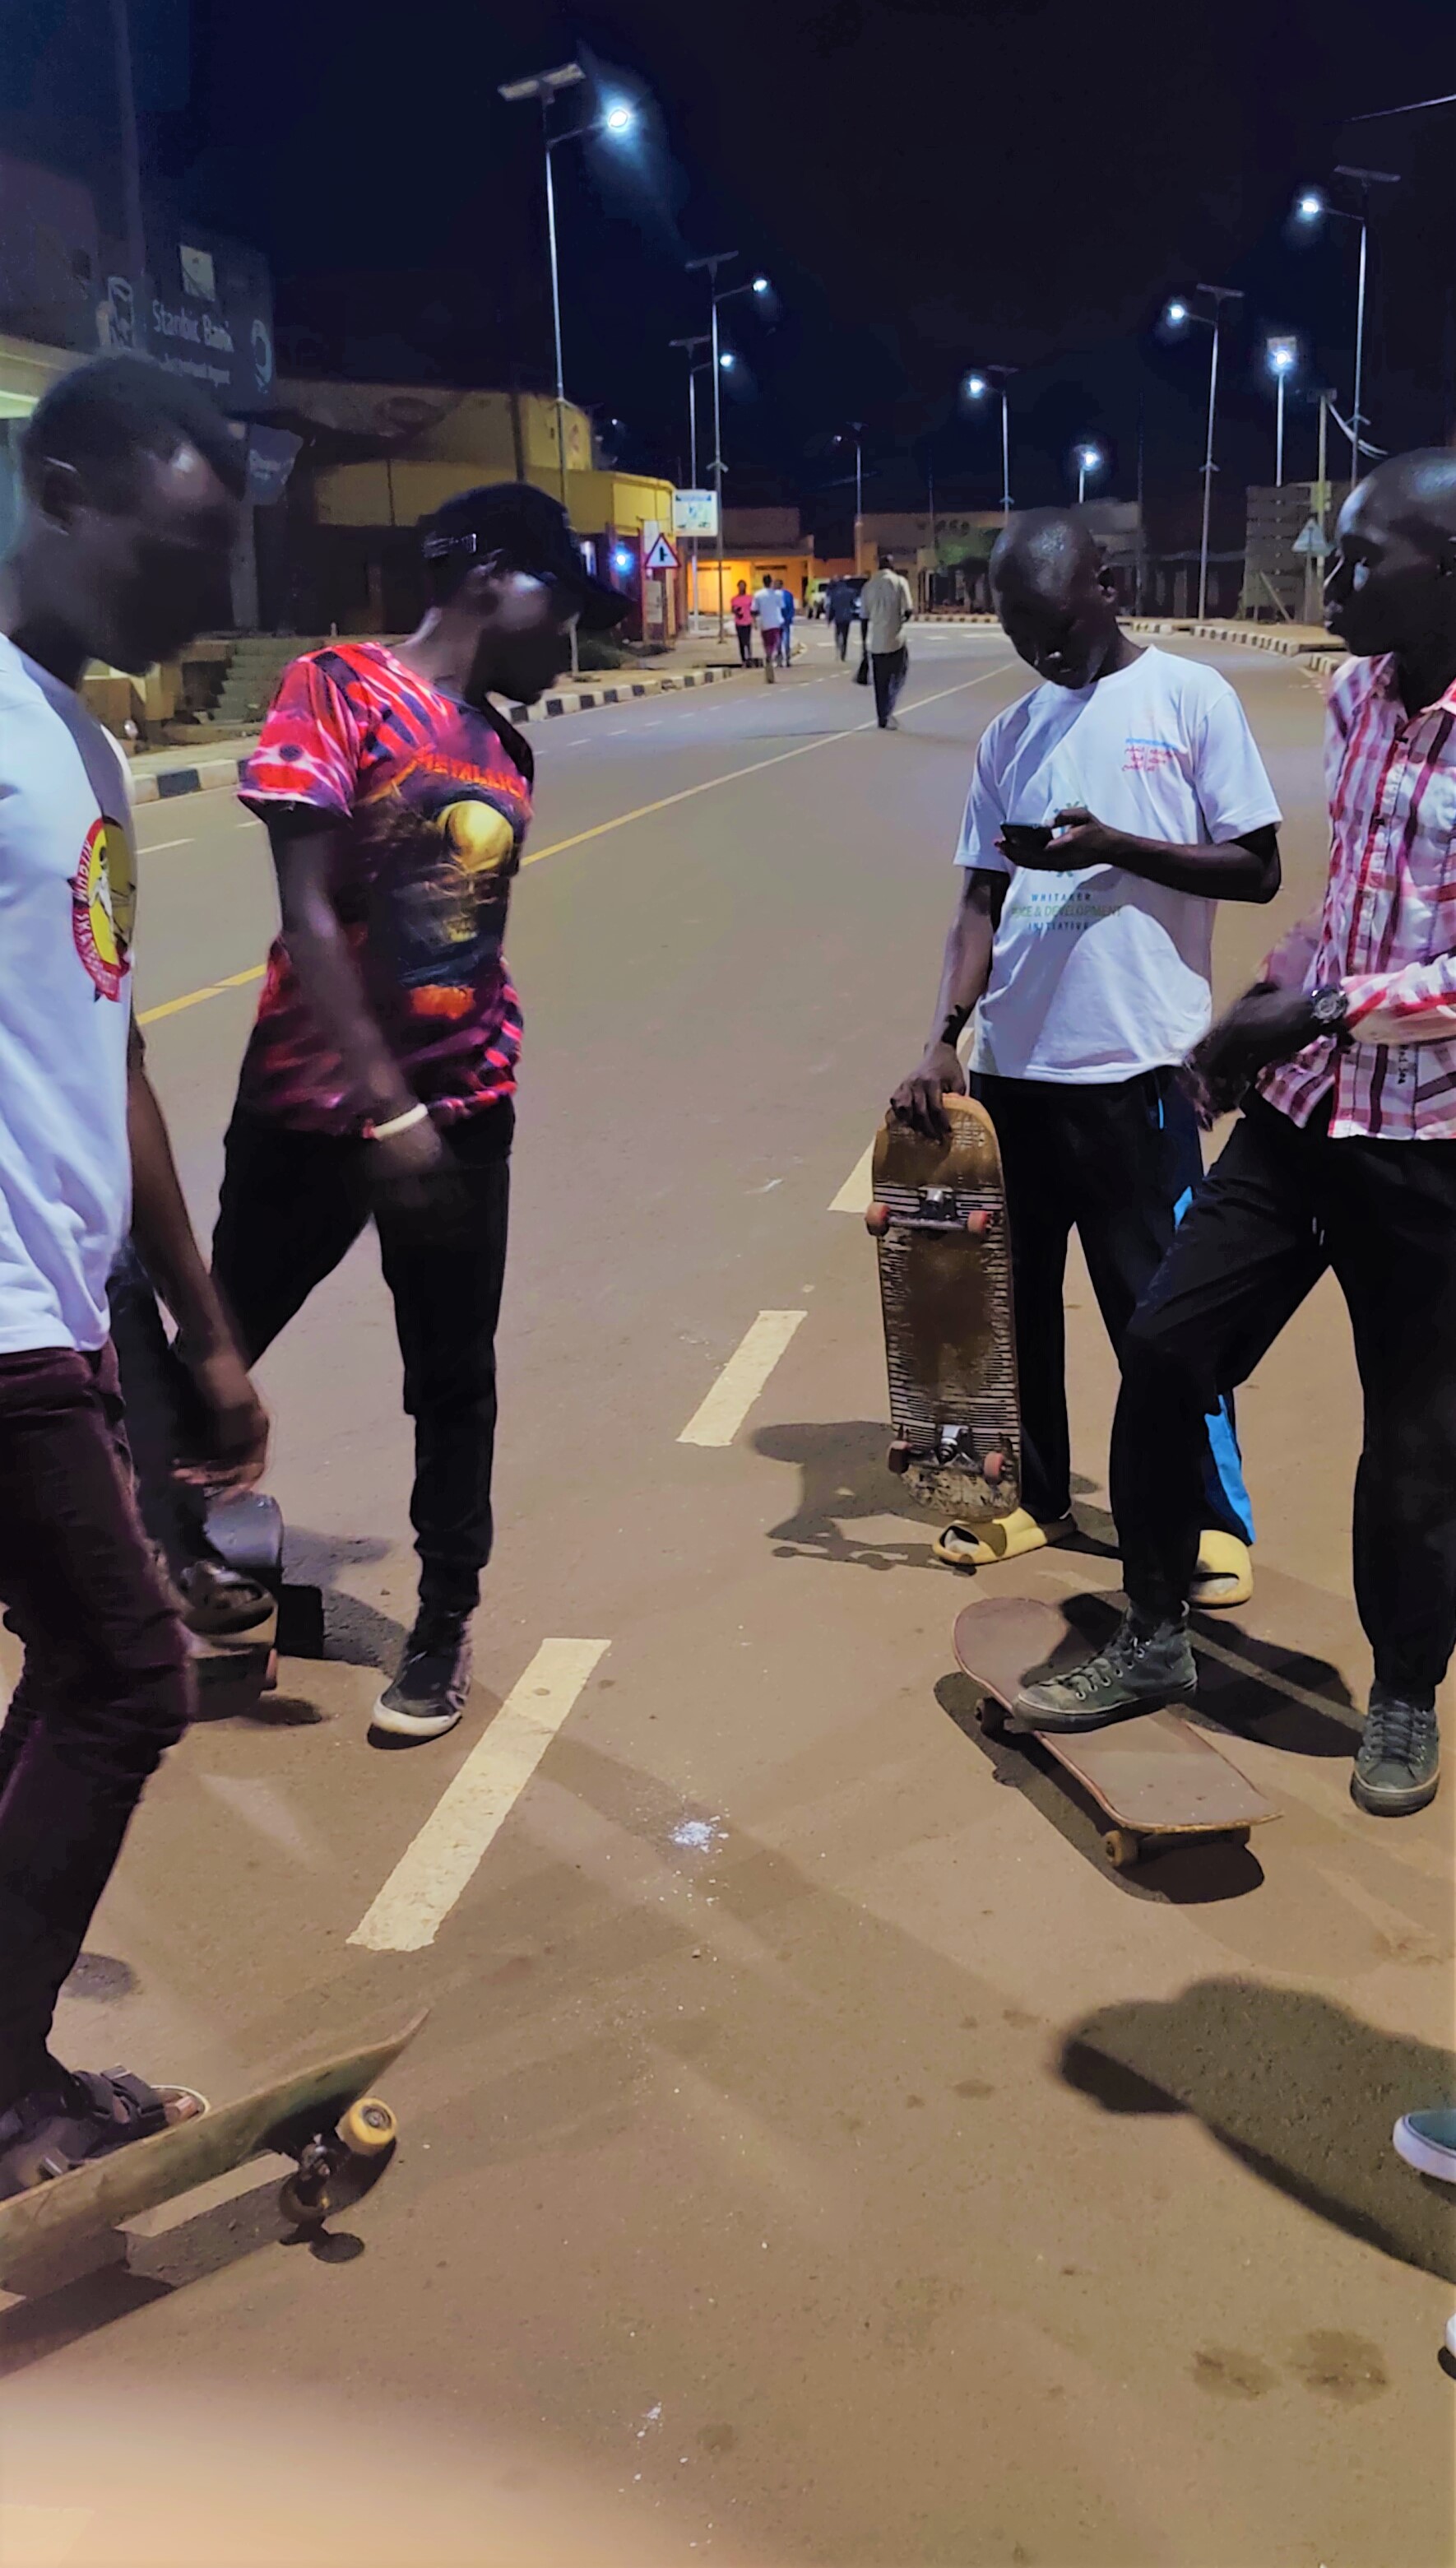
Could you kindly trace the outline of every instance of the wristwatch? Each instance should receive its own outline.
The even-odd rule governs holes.
[[[1345,991],[1339,985],[1326,985],[1315,990],[1310,999],[1310,1015],[1319,1033],[1338,1037],[1346,1022],[1349,1004]]]

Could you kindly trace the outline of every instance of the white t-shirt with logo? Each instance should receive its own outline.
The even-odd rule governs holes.
[[[108,1337],[107,1277],[130,1220],[131,1177],[127,1129],[127,1069],[135,883],[129,785],[124,755],[75,694],[0,636],[0,1354],[69,1347],[95,1351]]]
[[[992,722],[980,746],[956,858],[961,865],[1011,876],[985,994],[976,1013],[972,1070],[1009,1077],[1074,1083],[1117,1082],[1182,1059],[1210,1025],[1214,900],[1158,885],[1109,864],[1056,873],[1014,866],[996,844],[1003,822],[1050,823],[1060,808],[1079,806],[1128,834],[1183,844],[1225,843],[1282,818],[1238,696],[1218,671],[1149,647],[1134,663],[1079,691],[1043,683]]]
[[[772,630],[780,629],[784,619],[783,594],[778,587],[763,587],[753,597],[753,610],[759,622],[761,629]]]

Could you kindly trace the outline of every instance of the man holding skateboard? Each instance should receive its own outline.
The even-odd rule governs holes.
[[[184,1728],[191,1707],[187,1640],[138,1513],[108,1327],[107,1280],[130,1224],[173,1312],[181,1355],[210,1423],[217,1479],[247,1482],[261,1470],[267,1431],[187,1224],[164,1127],[130,1024],[135,869],[126,761],[77,692],[91,658],[142,673],[226,611],[226,582],[245,481],[245,450],[197,387],[139,358],[117,354],[76,370],[48,390],[22,432],[22,530],[0,576],[0,1594],[26,1658],[0,1737],[0,2197],[185,2117],[194,2100],[127,2074],[68,2073],[48,2049],[55,2008],[147,1777]]]
[[[950,1526],[936,1547],[944,1559],[979,1567],[1030,1550],[1071,1530],[1062,1293],[1068,1235],[1075,1226],[1114,1352],[1203,1172],[1196,1121],[1176,1068],[1209,1024],[1212,933],[1216,900],[1269,901],[1279,889],[1278,808],[1235,691],[1209,667],[1135,644],[1120,628],[1114,593],[1085,522],[1068,511],[1019,513],[999,539],[991,561],[992,594],[1007,637],[1043,683],[991,722],[980,746],[957,856],[963,881],[947,944],[932,1036],[921,1064],[891,1099],[893,1114],[928,1135],[945,1133],[944,1091],[965,1092],[957,1040],[974,1015],[973,1089],[996,1123],[1007,1190],[1023,1437],[1023,1506],[981,1532]],[[1250,1521],[1230,1409],[1212,1400],[1203,1436],[1199,1602],[1227,1606],[1248,1597]]]
[[[515,483],[471,488],[447,500],[423,530],[430,604],[417,631],[398,647],[342,641],[298,659],[285,673],[241,782],[241,799],[269,827],[282,913],[230,1123],[213,1267],[251,1365],[374,1220],[404,1363],[404,1403],[415,1424],[414,1524],[421,1563],[419,1609],[396,1676],[375,1705],[374,1727],[399,1738],[435,1738],[458,1722],[470,1681],[469,1626],[492,1541],[491,1478],[496,1412],[494,1342],[505,1264],[509,1158],[522,1016],[501,952],[508,902],[530,813],[532,752],[489,699],[533,703],[568,665],[572,624],[600,632],[620,622],[628,601],[589,576],[558,501]]]
[[[1364,1401],[1364,1442],[1354,1491],[1355,1598],[1374,1659],[1374,1682],[1350,1787],[1366,1811],[1404,1815],[1434,1798],[1440,1764],[1435,1699],[1456,1639],[1456,454],[1436,449],[1381,464],[1345,501],[1326,585],[1325,620],[1354,654],[1330,687],[1326,747],[1332,846],[1322,911],[1278,945],[1258,982],[1192,1056],[1210,1115],[1242,1102],[1245,1112],[1126,1336],[1111,1471],[1130,1610],[1109,1646],[1061,1681],[1024,1690],[1037,1726],[1086,1727],[1193,1692],[1198,1678],[1186,1622],[1197,1542],[1197,1421],[1212,1401],[1245,1380],[1327,1267],[1346,1298]]]

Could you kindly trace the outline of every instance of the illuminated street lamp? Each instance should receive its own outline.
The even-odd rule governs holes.
[[[967,375],[964,385],[966,395],[972,402],[980,402],[989,396],[993,388],[990,378],[998,378],[1000,387],[1003,467],[1002,509],[1008,517],[1014,508],[1011,493],[1009,412],[1009,380],[1018,370],[1009,366],[991,365]]]
[[[567,505],[567,474],[564,417],[565,401],[555,201],[552,156],[558,145],[601,132],[620,140],[636,130],[637,113],[627,101],[615,100],[600,115],[564,132],[552,133],[549,120],[552,103],[561,93],[584,82],[586,76],[580,64],[573,61],[536,75],[499,86],[498,94],[505,103],[539,102],[541,117],[555,364],[555,397],[560,494],[563,507]]]
[[[1181,298],[1168,302],[1163,319],[1174,331],[1194,323],[1211,329],[1211,355],[1201,535],[1198,618],[1202,622],[1206,616],[1212,482],[1215,470],[1214,451],[1220,344],[1224,303],[1243,299],[1242,290],[1200,283],[1196,290],[1215,304],[1212,316],[1193,311]]]
[[[707,272],[710,283],[714,389],[714,434],[715,452],[712,466],[717,502],[718,526],[718,639],[725,639],[725,541],[723,482],[724,472],[721,395],[721,377],[735,367],[733,352],[720,350],[719,310],[722,303],[740,293],[763,297],[772,291],[767,277],[759,274],[743,285],[721,289],[718,283],[718,271],[739,254],[734,249],[689,260],[686,264],[689,272]]]
[[[1330,204],[1322,190],[1311,188],[1303,191],[1296,201],[1295,216],[1305,227],[1312,227],[1328,216],[1356,223],[1359,231],[1353,389],[1349,426],[1351,486],[1360,477],[1359,446],[1365,423],[1362,409],[1364,340],[1367,276],[1367,248],[1371,189],[1375,184],[1397,184],[1399,174],[1338,163],[1334,174],[1352,182],[1359,194],[1359,211]]]
[[[1086,484],[1089,476],[1103,470],[1104,459],[1099,449],[1093,445],[1085,444],[1076,449],[1075,454],[1078,471],[1078,482],[1077,498],[1079,507],[1084,503]]]
[[[1290,375],[1298,365],[1299,355],[1298,342],[1287,338],[1271,338],[1267,343],[1266,357],[1269,368],[1275,378],[1277,391],[1276,467],[1276,488],[1282,487],[1284,480],[1286,384]]]

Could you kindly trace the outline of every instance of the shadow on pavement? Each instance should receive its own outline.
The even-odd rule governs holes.
[[[1057,2064],[1063,2081],[1113,2113],[1190,2113],[1257,2175],[1346,2233],[1446,2282],[1456,2282],[1456,2197],[1452,2188],[1413,2173],[1394,2153],[1390,2133],[1399,2113],[1456,2097],[1456,2055],[1411,2037],[1385,2033],[1315,1992],[1232,1978],[1197,1983],[1170,2001],[1133,2001],[1100,2010],[1067,2035]]]
[[[938,1522],[928,1518],[923,1540],[907,1530],[897,1538],[856,1540],[842,1529],[846,1522],[903,1518],[906,1506],[905,1492],[885,1463],[891,1431],[875,1421],[781,1424],[758,1431],[751,1439],[753,1449],[767,1458],[797,1465],[802,1475],[798,1502],[790,1516],[767,1530],[780,1556],[814,1556],[830,1562],[880,1570],[929,1563]]]

